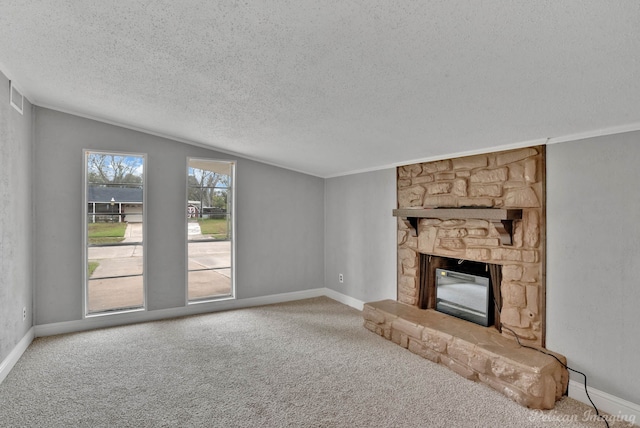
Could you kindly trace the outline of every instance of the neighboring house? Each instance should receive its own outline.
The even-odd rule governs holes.
[[[143,188],[128,188],[101,186],[92,185],[88,187],[88,209],[87,213],[91,216],[90,222],[102,221],[109,219],[120,222],[142,222],[143,204]]]

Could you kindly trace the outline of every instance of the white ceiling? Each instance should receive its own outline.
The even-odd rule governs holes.
[[[640,3],[636,0],[459,1],[449,0],[251,0],[243,1],[179,0],[0,1],[0,67],[34,103],[172,137],[324,177],[505,146],[640,123]]]

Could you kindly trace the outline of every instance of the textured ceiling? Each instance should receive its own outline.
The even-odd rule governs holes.
[[[114,0],[20,1],[0,0],[0,67],[35,104],[122,124],[324,177],[413,161],[640,123],[640,2],[635,0],[599,1],[486,1],[274,0],[230,1],[118,1]]]

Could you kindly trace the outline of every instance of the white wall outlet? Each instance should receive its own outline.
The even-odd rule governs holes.
[[[23,307],[23,321],[27,320],[26,319],[27,313],[26,307]]]
[[[344,277],[342,273],[340,273],[338,277],[339,283],[343,283],[344,281]]]

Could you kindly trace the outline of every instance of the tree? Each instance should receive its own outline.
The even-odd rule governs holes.
[[[227,209],[227,192],[225,191],[216,191],[211,205],[213,208],[217,208],[226,211]]]
[[[226,192],[219,190],[220,187],[225,188],[229,186],[230,182],[230,176],[225,174],[221,174],[213,171],[190,167],[188,181],[188,199],[191,201],[201,201],[201,208],[210,207],[226,208]],[[225,193],[222,201],[220,194]]]
[[[119,185],[126,185],[122,187],[135,187],[142,184],[143,178],[142,162],[143,158],[139,156],[124,156],[96,153],[90,153],[88,156],[88,180],[90,184]]]

